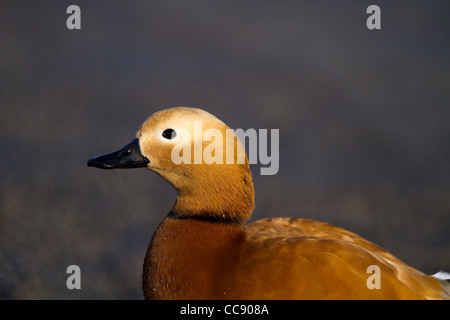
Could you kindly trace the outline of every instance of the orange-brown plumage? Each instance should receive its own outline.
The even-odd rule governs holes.
[[[155,171],[172,184],[177,191],[177,199],[171,212],[161,223],[154,234],[145,257],[143,276],[143,291],[146,299],[450,299],[450,290],[447,282],[425,274],[407,265],[382,248],[344,229],[320,222],[304,219],[282,218],[265,219],[246,224],[254,208],[254,189],[248,162],[235,164],[176,164],[171,161],[171,151],[176,143],[183,143],[182,138],[164,139],[160,134],[169,127],[176,132],[194,132],[193,121],[202,121],[204,131],[211,128],[217,129],[225,135],[227,125],[203,110],[183,107],[164,110],[154,114],[145,122],[137,135],[140,152],[143,158],[127,160]],[[372,265],[379,266],[381,289],[369,289],[367,268]],[[233,149],[217,148],[214,155],[223,155],[240,147],[239,141],[232,139]],[[100,157],[90,161],[90,165],[105,168]],[[194,137],[184,143],[194,145]],[[118,153],[125,158],[131,152]]]

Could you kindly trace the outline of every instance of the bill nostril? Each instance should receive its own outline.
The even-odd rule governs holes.
[[[120,154],[120,156],[126,156],[130,154],[131,154],[131,150],[129,149],[125,150],[123,150]]]

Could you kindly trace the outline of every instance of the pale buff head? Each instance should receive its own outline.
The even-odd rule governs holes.
[[[179,107],[163,110],[155,113],[146,120],[137,134],[137,138],[121,149],[113,153],[92,158],[87,165],[105,169],[146,167],[162,176],[178,191],[177,200],[170,214],[172,217],[185,218],[191,217],[209,220],[218,220],[240,224],[249,218],[254,207],[254,192],[252,178],[247,157],[243,146],[232,130],[220,120],[207,112],[196,108]]]
[[[254,207],[254,192],[252,178],[244,148],[239,140],[228,126],[214,116],[207,112],[196,108],[178,107],[156,112],[146,120],[137,134],[142,154],[149,162],[147,167],[160,175],[173,185],[179,194],[172,212],[183,217],[204,215],[206,219],[220,219],[228,221],[241,222],[248,219]]]

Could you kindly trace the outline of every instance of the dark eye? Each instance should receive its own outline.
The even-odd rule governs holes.
[[[164,130],[162,134],[163,137],[167,139],[172,139],[176,137],[176,133],[175,130],[169,128],[169,129]]]

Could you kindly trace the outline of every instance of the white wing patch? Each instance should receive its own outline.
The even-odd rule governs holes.
[[[434,277],[441,280],[450,280],[450,273],[448,272],[440,271],[433,275],[433,277]]]

